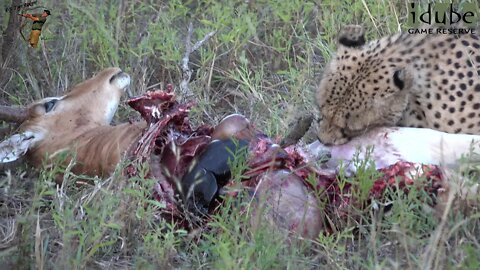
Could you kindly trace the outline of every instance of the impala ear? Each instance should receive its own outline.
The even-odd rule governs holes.
[[[28,150],[32,147],[35,141],[35,137],[33,133],[29,132],[15,134],[0,143],[0,163],[6,163],[14,161],[25,155]]]

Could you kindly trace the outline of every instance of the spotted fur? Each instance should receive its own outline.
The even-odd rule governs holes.
[[[318,138],[325,144],[342,144],[376,126],[398,126],[428,128],[450,133],[480,134],[480,38],[478,29],[472,34],[455,35],[451,34],[419,34],[399,33],[366,43],[363,34],[363,28],[359,26],[347,26],[340,32],[337,52],[325,69],[319,87],[316,92],[316,99],[320,112]]]

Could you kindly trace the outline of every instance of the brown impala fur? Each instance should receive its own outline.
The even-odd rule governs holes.
[[[75,86],[65,95],[61,97],[45,98],[28,106],[26,118],[19,127],[19,132],[2,143],[4,148],[9,147],[17,151],[16,144],[23,143],[27,144],[26,154],[28,161],[37,167],[45,163],[51,163],[59,153],[66,151],[76,156],[76,163],[72,170],[74,173],[81,174],[105,176],[111,173],[119,162],[124,154],[137,139],[146,126],[146,122],[126,123],[115,126],[109,125],[118,106],[122,95],[130,82],[129,76],[118,68],[109,68],[102,71],[92,78]],[[20,141],[12,139],[20,134],[25,134]],[[71,160],[70,154],[66,162]]]

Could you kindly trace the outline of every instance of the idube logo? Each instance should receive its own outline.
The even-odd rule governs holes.
[[[456,5],[452,3],[430,3],[426,6],[418,3],[408,3],[408,18],[407,22],[409,26],[408,32],[414,34],[467,34],[475,32],[475,28],[480,21],[480,15],[478,3],[473,2],[467,3],[469,2]],[[423,27],[428,25],[434,27]]]

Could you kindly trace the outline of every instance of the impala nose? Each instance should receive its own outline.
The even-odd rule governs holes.
[[[121,89],[125,89],[130,83],[131,80],[129,75],[126,73],[122,71],[121,71],[117,73],[110,78],[110,84],[112,84],[116,86]]]

